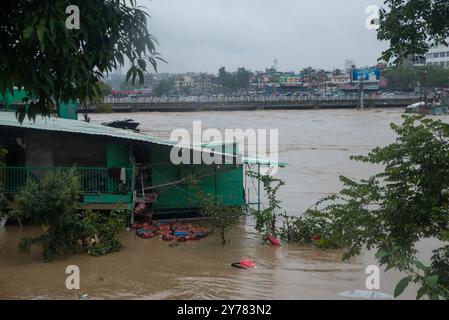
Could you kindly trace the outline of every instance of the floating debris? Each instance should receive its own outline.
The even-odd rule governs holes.
[[[281,241],[277,238],[271,235],[269,235],[266,237],[266,241],[272,245],[275,246],[281,246]]]
[[[245,269],[245,270],[252,269],[256,266],[256,263],[253,261],[249,259],[243,259],[238,262],[231,263],[231,266],[238,268]]]
[[[146,239],[151,238],[159,237],[165,241],[174,241],[181,242],[195,240],[199,240],[206,237],[208,234],[208,229],[197,226],[180,224],[181,223],[168,224],[152,223],[143,223],[141,224],[135,224],[131,227],[136,230],[136,234],[141,237]]]

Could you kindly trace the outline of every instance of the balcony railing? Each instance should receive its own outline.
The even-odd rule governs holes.
[[[122,168],[76,167],[75,172],[79,175],[81,193],[88,194],[128,194],[132,192],[132,168],[124,168],[122,172]],[[2,167],[0,170],[0,187],[4,192],[11,193],[18,192],[24,186],[28,179],[37,182],[41,181],[46,174],[57,169],[69,171],[73,167]]]

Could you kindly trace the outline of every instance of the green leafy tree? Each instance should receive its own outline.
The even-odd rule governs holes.
[[[429,87],[434,88],[449,87],[449,69],[447,69],[441,66],[428,66],[428,68],[426,80],[426,85]]]
[[[43,251],[42,255],[45,261],[52,261],[56,256],[63,255],[67,255],[79,252],[82,248],[80,240],[84,235],[84,227],[81,218],[76,212],[76,205],[80,191],[80,187],[79,178],[74,169],[67,172],[61,169],[50,172],[46,175],[38,182],[31,178],[27,180],[25,185],[16,196],[15,201],[18,207],[13,213],[21,219],[28,219],[33,223],[43,226],[43,234],[34,238],[23,238],[19,244],[19,250],[23,252],[29,252],[32,245],[38,245],[42,247]]]
[[[174,90],[175,86],[174,81],[168,80],[163,80],[159,82],[153,90],[152,93],[154,95],[160,97],[160,96],[169,95],[172,90]]]
[[[400,295],[409,283],[417,283],[420,287],[417,298],[428,297],[432,299],[449,298],[449,202],[449,124],[417,116],[405,117],[402,125],[390,125],[397,135],[396,142],[382,148],[375,148],[366,156],[354,156],[355,160],[383,166],[383,171],[367,179],[357,181],[344,177],[340,177],[344,186],[340,193],[322,201],[323,208],[313,209],[313,215],[320,218],[320,223],[325,222],[324,232],[323,236],[346,248],[344,260],[357,255],[364,249],[375,249],[377,261],[388,269],[395,268],[408,275],[398,283],[395,292],[395,296]],[[430,265],[426,266],[418,260],[416,244],[424,238],[434,238],[441,241],[441,246],[432,252]]]
[[[21,240],[18,247],[21,252],[29,252],[33,245],[42,246],[42,258],[48,262],[59,256],[64,256],[86,251],[89,255],[98,256],[117,251],[122,247],[120,236],[126,225],[127,212],[123,210],[113,210],[107,213],[89,212],[83,217],[77,210],[77,204],[80,193],[79,177],[74,167],[68,171],[61,169],[51,171],[40,180],[29,178],[24,186],[15,197],[17,208],[8,215],[42,226],[43,231],[40,236],[33,238],[25,238]]]
[[[413,68],[412,64],[401,64],[390,69],[383,71],[382,76],[388,80],[388,89],[392,90],[403,91],[413,91],[417,84],[418,79],[419,75],[419,71]]]
[[[380,12],[380,27],[378,31],[378,40],[389,41],[389,48],[382,55],[382,59],[386,61],[394,60],[396,62],[402,61],[413,55],[425,55],[431,45],[443,44],[447,45],[446,40],[449,36],[449,2],[445,0],[424,0],[420,1],[412,0],[386,0],[383,7]]]
[[[247,89],[249,85],[251,74],[249,71],[242,67],[240,68],[238,68],[235,74],[235,85],[237,89]]]
[[[0,92],[12,91],[14,86],[22,88],[33,97],[28,108],[23,108],[18,111],[18,117],[21,122],[25,117],[34,118],[37,114],[48,115],[55,114],[57,102],[67,102],[71,99],[83,103],[87,100],[92,101],[101,90],[100,85],[103,75],[124,64],[127,60],[131,65],[126,78],[134,83],[137,77],[142,84],[148,61],[156,69],[156,61],[160,58],[156,50],[156,39],[149,33],[147,21],[149,16],[141,7],[137,6],[136,0],[65,0],[43,1],[3,0],[0,9],[1,22],[0,35],[2,46],[0,53]],[[65,10],[70,5],[77,5],[80,12],[80,29],[70,29],[66,28],[66,20],[69,16]]]
[[[217,79],[218,83],[221,87],[224,93],[231,93],[235,92],[239,90],[246,89],[249,87],[249,83],[251,75],[249,71],[242,67],[237,69],[237,71],[231,73],[226,71],[225,67],[221,67],[219,70]]]
[[[102,97],[107,97],[105,96],[111,95],[112,91],[112,87],[109,85],[103,82],[102,81],[99,85]]]

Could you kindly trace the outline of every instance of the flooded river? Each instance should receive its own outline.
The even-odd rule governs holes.
[[[366,266],[376,263],[371,252],[367,252],[345,263],[341,262],[341,250],[322,251],[311,246],[285,245],[279,248],[261,245],[253,229],[253,221],[249,221],[229,232],[230,245],[223,247],[214,235],[196,242],[189,242],[173,247],[158,239],[143,240],[130,231],[124,233],[124,248],[119,252],[103,257],[94,257],[79,255],[58,260],[52,263],[43,263],[36,248],[28,255],[17,253],[17,243],[22,237],[39,234],[38,228],[27,227],[21,232],[15,227],[0,228],[0,298],[75,299],[86,294],[93,299],[129,298],[136,299],[340,299],[338,292],[365,288]],[[279,160],[290,164],[281,170],[276,175],[287,182],[280,194],[284,209],[290,214],[300,214],[322,197],[339,191],[339,174],[359,179],[376,172],[377,168],[349,160],[350,155],[366,153],[374,147],[388,144],[394,140],[394,134],[389,127],[390,122],[399,122],[403,109],[384,109],[380,110],[331,110],[166,113],[91,114],[92,122],[98,123],[115,119],[132,118],[141,123],[141,131],[152,135],[168,138],[173,128],[184,128],[192,131],[192,121],[201,120],[203,128],[232,129],[237,128],[270,129],[279,129]],[[65,288],[66,266],[72,264],[79,266],[81,275],[81,290],[70,291]],[[381,276],[381,291],[391,294],[402,275],[390,270]],[[256,261],[257,268],[249,271],[232,268],[229,264],[243,257],[249,257]],[[420,247],[424,259],[429,256],[433,242],[421,242]],[[416,294],[416,288],[411,287],[402,295],[402,299],[413,299]]]

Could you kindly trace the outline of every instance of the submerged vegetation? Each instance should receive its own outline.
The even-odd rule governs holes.
[[[208,218],[208,222],[210,225],[212,232],[216,231],[223,246],[227,244],[226,233],[229,229],[237,224],[244,217],[244,211],[242,207],[232,207],[223,204],[219,198],[203,192],[198,186],[199,181],[197,177],[191,175],[188,179],[196,191],[196,196],[200,199],[201,211],[201,216]]]
[[[50,172],[38,182],[29,179],[16,197],[17,208],[9,214],[16,217],[20,220],[27,220],[42,227],[42,234],[34,238],[23,238],[18,245],[19,251],[28,253],[33,245],[41,246],[43,261],[51,261],[58,256],[64,256],[86,251],[91,255],[98,256],[119,250],[121,246],[119,235],[125,229],[125,213],[119,209],[107,214],[90,213],[84,218],[78,213],[77,203],[80,193],[80,185],[78,176],[74,168],[69,171],[57,170]]]
[[[226,237],[226,233],[230,228],[238,223],[244,215],[244,210],[240,207],[232,207],[224,205],[208,196],[204,196],[202,202],[202,207],[201,211],[202,215],[209,218],[209,222],[212,228],[212,231],[217,231],[222,245],[226,245],[227,241]]]
[[[252,208],[250,208],[250,213],[255,217],[256,221],[256,230],[264,237],[268,235],[275,235],[276,231],[277,211],[281,209],[281,202],[277,196],[278,191],[285,183],[283,180],[275,178],[269,174],[263,174],[252,171],[248,171],[247,175],[258,180],[263,184],[263,188],[266,195],[268,204],[267,207],[260,211]]]
[[[121,233],[125,230],[127,215],[126,211],[117,209],[107,213],[88,212],[83,222],[85,231],[84,238],[88,240],[87,247],[87,254],[94,256],[99,256],[118,251],[122,248],[122,244],[120,238]]]
[[[387,269],[397,269],[408,275],[398,283],[394,295],[399,296],[411,282],[420,286],[417,298],[449,299],[449,130],[449,125],[444,123],[419,116],[405,116],[402,125],[391,124],[391,128],[397,133],[396,142],[382,148],[376,148],[365,156],[352,156],[353,160],[384,166],[383,171],[359,182],[343,176],[339,177],[344,187],[338,194],[323,199],[299,218],[283,214],[283,226],[276,232],[284,241],[292,243],[312,242],[320,247],[327,248],[340,247],[345,249],[343,260],[359,255],[363,249],[376,249],[376,258],[379,264]],[[417,259],[417,242],[429,238],[439,239],[441,246],[432,252],[430,265],[427,266]],[[261,223],[267,222],[267,217],[262,215]],[[267,232],[262,227],[258,231]],[[272,190],[268,197],[273,197]]]

